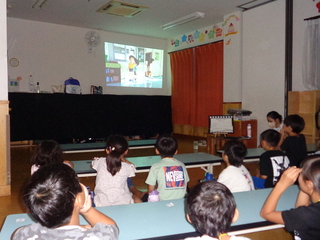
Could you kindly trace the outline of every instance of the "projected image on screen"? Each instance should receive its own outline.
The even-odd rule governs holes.
[[[106,82],[106,86],[125,87],[152,88],[162,88],[163,80],[163,50],[155,49],[112,43],[105,42],[105,60]]]

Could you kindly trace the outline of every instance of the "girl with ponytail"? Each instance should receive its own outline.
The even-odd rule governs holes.
[[[119,135],[111,135],[107,140],[106,145],[106,149],[107,157],[95,158],[92,163],[92,168],[97,171],[96,181],[96,185],[94,191],[95,195],[94,202],[97,207],[104,206],[114,205],[129,204],[134,203],[133,197],[130,191],[127,183],[127,179],[135,176],[135,169],[134,165],[127,161],[125,161],[124,157],[128,152],[128,144],[126,140],[123,136]]]

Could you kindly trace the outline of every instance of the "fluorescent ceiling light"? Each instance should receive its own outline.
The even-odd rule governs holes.
[[[48,0],[36,0],[34,4],[33,3],[32,8],[38,9],[42,9],[42,8],[44,5]]]
[[[201,12],[196,12],[189,15],[183,17],[171,22],[166,24],[160,27],[164,30],[170,29],[182,24],[199,19],[199,18],[203,18],[205,14]]]
[[[237,6],[238,7],[243,9],[244,11],[247,10],[260,6],[261,6],[268,3],[275,1],[276,0],[253,0],[251,1],[250,1],[244,4]]]

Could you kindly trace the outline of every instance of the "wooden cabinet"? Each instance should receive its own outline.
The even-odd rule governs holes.
[[[251,120],[241,121],[234,121],[234,133],[230,134],[229,133],[226,137],[220,136],[216,134],[207,134],[207,152],[211,154],[216,154],[216,151],[221,150],[223,147],[224,143],[230,139],[230,138],[227,137],[235,137],[237,138],[245,144],[247,148],[257,148],[257,122],[256,118]],[[247,138],[247,127],[249,123],[251,126],[251,138]]]
[[[256,148],[257,146],[257,120],[255,119],[251,119],[253,120],[241,121],[234,121],[234,133],[232,134],[228,134],[228,136],[233,137],[242,137],[247,136],[247,127],[249,123],[251,126],[251,138],[244,140],[244,144],[245,143],[247,148]]]
[[[294,91],[289,92],[288,97],[288,113],[289,115],[293,114],[297,114],[304,118],[305,122],[305,128],[302,132],[306,137],[306,143],[316,143],[319,138],[319,132],[316,127],[315,114],[319,110],[320,106],[320,90],[315,90],[313,91],[306,91],[302,92]]]

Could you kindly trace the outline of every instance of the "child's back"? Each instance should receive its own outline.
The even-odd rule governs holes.
[[[299,136],[290,136],[286,137],[286,138],[281,146],[281,149],[285,152],[288,157],[290,161],[290,166],[295,166],[299,167],[302,160],[307,156],[307,152],[306,141],[305,137],[303,134],[299,134]]]
[[[177,199],[185,197],[186,192],[187,188],[187,182],[189,181],[189,177],[186,169],[183,163],[173,158],[173,156],[177,151],[178,145],[176,140],[169,135],[163,135],[158,138],[156,145],[156,152],[161,155],[162,159],[157,163],[153,165],[150,169],[146,182],[149,185],[148,192],[150,192],[156,188],[155,186],[157,185],[157,189],[159,193],[160,200],[166,200]]]
[[[131,192],[128,187],[127,181],[128,177],[132,177],[135,176],[135,167],[131,164],[122,161],[122,157],[127,153],[128,149],[128,144],[124,137],[120,135],[113,135],[108,138],[106,143],[107,145],[106,150],[107,154],[107,158],[95,158],[92,163],[92,168],[97,171],[96,181],[94,202],[97,207],[102,206],[117,205],[134,203]]]
[[[159,195],[160,200],[166,200],[177,199],[185,197],[187,187],[187,183],[189,179],[185,165],[181,162],[173,158],[164,158],[159,162],[154,164],[151,168],[146,181],[147,185],[155,186],[157,183],[157,188]]]
[[[224,151],[222,157],[226,164],[227,164],[227,168],[222,171],[219,176],[218,182],[222,183],[229,188],[231,192],[235,192],[248,191],[254,190],[253,180],[249,172],[243,164],[243,160],[247,153],[246,147],[242,142],[235,140],[231,140],[226,142],[224,147]]]
[[[314,155],[305,159],[302,163],[302,169],[295,167],[296,166],[291,167],[285,171],[267,199],[260,213],[262,217],[269,221],[280,224],[284,224],[287,230],[293,233],[295,237],[294,239],[311,240],[316,240],[320,239],[320,229],[319,225],[320,217],[320,184],[319,186],[320,178],[320,155]],[[281,196],[286,189],[295,183],[298,179],[300,190],[296,201],[295,208],[281,212],[276,210],[277,204]]]
[[[232,193],[236,192],[249,191],[254,190],[253,181],[251,176],[249,172],[246,168],[246,167],[242,165],[238,167],[237,167],[230,165],[220,173],[219,177],[217,181],[224,184],[225,185],[229,188]]]
[[[94,191],[95,193],[94,202],[97,207],[102,206],[129,204],[133,203],[132,193],[129,190],[127,182],[127,178],[135,176],[135,169],[133,165],[123,162],[121,163],[121,167],[120,171],[113,176],[107,169],[106,162],[106,158],[97,158],[92,163],[92,167],[97,170],[96,185]]]
[[[261,146],[266,150],[260,157],[260,178],[265,179],[264,187],[267,188],[273,187],[277,182],[282,172],[289,167],[290,162],[288,158],[285,153],[277,149],[277,146],[280,140],[281,135],[278,131],[271,129],[261,132],[260,138],[261,142]]]

